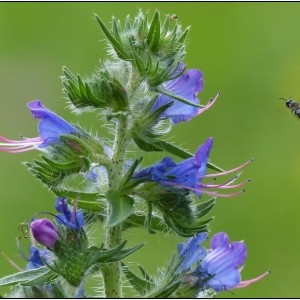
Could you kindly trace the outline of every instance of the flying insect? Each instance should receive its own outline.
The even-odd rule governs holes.
[[[300,119],[300,103],[291,99],[287,99],[289,100],[282,98],[278,98],[283,100],[286,101],[286,106],[290,109],[292,113]]]

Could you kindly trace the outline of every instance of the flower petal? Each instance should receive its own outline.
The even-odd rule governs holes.
[[[42,102],[38,100],[33,101],[28,103],[27,106],[30,110],[33,116],[42,120],[39,123],[39,136],[46,140],[38,147],[42,148],[47,146],[58,141],[60,135],[65,134],[69,134],[78,130],[66,121],[60,117],[43,106]]]

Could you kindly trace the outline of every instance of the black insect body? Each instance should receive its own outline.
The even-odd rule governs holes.
[[[278,98],[281,99],[285,101],[286,101],[286,106],[290,109],[292,113],[298,117],[300,120],[300,103],[291,99],[285,100],[287,99],[282,98]]]

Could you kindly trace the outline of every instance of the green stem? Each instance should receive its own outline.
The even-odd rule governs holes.
[[[125,160],[125,156],[128,144],[127,125],[127,120],[125,116],[121,116],[117,121],[116,128],[116,132],[114,144],[113,149],[113,156],[111,162],[111,167],[108,171],[109,181],[109,186],[110,190],[118,191],[120,188],[120,184],[122,177],[124,166]],[[107,298],[122,298],[121,262],[112,262],[114,263],[109,263],[103,271],[104,282],[105,290],[105,294]],[[121,243],[122,233],[122,225],[117,225],[117,226],[106,228],[105,237],[105,247],[109,249],[116,246]],[[109,216],[111,212],[111,206],[108,202],[108,210],[107,215]]]

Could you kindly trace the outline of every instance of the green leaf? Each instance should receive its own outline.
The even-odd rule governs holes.
[[[180,286],[181,282],[181,280],[178,280],[170,284],[166,287],[164,287],[152,294],[151,293],[151,298],[167,298]]]
[[[123,177],[120,185],[121,187],[125,187],[125,185],[129,182],[132,177],[134,172],[138,166],[141,162],[142,161],[142,157],[139,157],[141,158],[135,160],[130,167],[126,173]]]
[[[137,215],[133,214],[124,222],[124,226],[125,228],[140,227],[144,227],[147,222],[146,217],[142,215]],[[164,231],[165,227],[163,224],[162,220],[160,217],[152,215],[151,218],[151,231],[153,230]],[[146,225],[150,226],[147,224],[146,224]]]
[[[109,262],[119,261],[120,260],[128,256],[139,249],[143,246],[143,244],[139,244],[141,245],[138,245],[128,249],[124,249],[122,250],[113,257],[110,260],[109,258]]]
[[[122,264],[122,269],[127,279],[130,283],[133,288],[141,295],[144,295],[150,290],[154,287],[153,281],[151,281],[149,277],[145,277],[145,275],[143,278],[138,276],[131,271],[123,262]]]
[[[165,151],[183,159],[185,159],[193,156],[193,154],[175,145],[165,141],[156,140],[151,143],[145,141],[139,138],[134,138],[135,143],[137,144],[140,149],[146,151],[146,152],[157,151]],[[207,162],[207,167],[214,170],[221,172],[225,171],[219,167],[211,162]]]
[[[103,204],[97,200],[104,197],[104,195],[102,195],[97,192],[92,192],[86,191],[84,192],[75,190],[68,187],[59,187],[57,188],[52,188],[53,193],[57,195],[58,196],[69,198],[76,200],[78,200],[78,204],[80,204],[90,206],[88,205],[93,206],[95,210],[102,210],[103,206]]]
[[[180,96],[174,93],[169,90],[166,89],[161,86],[160,86],[158,87],[157,88],[157,92],[163,94],[181,102],[193,107],[202,108],[206,106],[195,104]]]
[[[0,278],[0,286],[10,285],[12,284],[23,283],[29,281],[34,280],[48,273],[49,271],[50,270],[46,267],[41,267],[37,269],[27,270],[10,275]]]
[[[58,274],[53,272],[53,271],[48,269],[48,272],[47,272],[43,274],[39,277],[33,279],[22,283],[21,284],[25,286],[33,286],[46,284],[52,281],[59,276],[58,275]]]
[[[127,195],[123,195],[119,193],[120,192],[114,190],[110,190],[107,194],[107,198],[110,202],[112,207],[112,210],[110,215],[106,226],[108,227],[112,227],[124,221],[132,214],[134,210],[133,206],[134,202],[133,198]]]
[[[202,218],[204,216],[214,207],[215,203],[215,198],[214,198],[212,199],[211,199],[197,206],[197,218]]]
[[[120,58],[122,59],[126,59],[127,57],[126,53],[123,48],[121,44],[119,42],[109,31],[105,25],[99,17],[100,16],[95,15],[95,16],[102,31],[108,40],[110,42]]]

